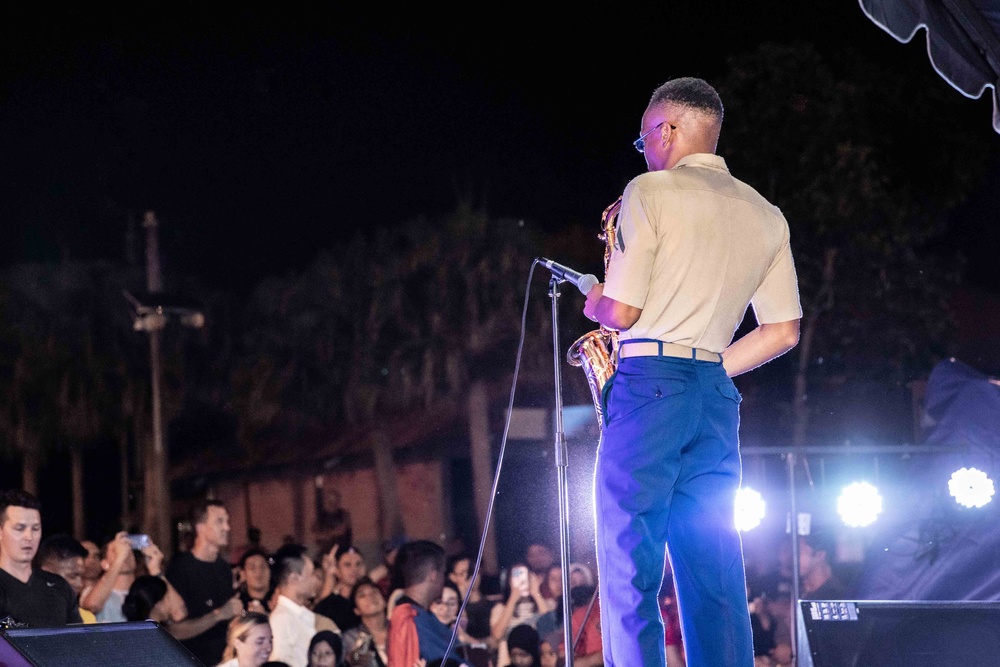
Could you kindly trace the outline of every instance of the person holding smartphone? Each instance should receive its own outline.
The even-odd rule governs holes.
[[[548,610],[548,603],[541,593],[541,578],[522,563],[516,563],[510,568],[505,584],[506,602],[498,602],[492,608],[490,617],[491,641],[497,646],[497,664],[507,664],[509,660],[506,641],[510,630],[519,625],[525,624],[535,627],[538,616]]]
[[[122,609],[123,603],[137,576],[146,574],[156,577],[162,576],[163,552],[145,535],[130,535],[122,530],[104,546],[101,564],[104,573],[96,583],[82,591],[79,605],[95,614],[98,623],[127,621]],[[142,563],[138,562],[136,554],[141,555]]]

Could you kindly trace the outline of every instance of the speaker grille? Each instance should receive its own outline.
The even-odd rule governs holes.
[[[3,633],[3,639],[27,657],[33,667],[111,667],[205,667],[201,662],[160,626],[151,621],[134,623],[114,623],[79,625],[51,628],[12,629]]]

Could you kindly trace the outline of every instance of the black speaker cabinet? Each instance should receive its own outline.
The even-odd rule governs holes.
[[[800,633],[804,627],[809,656],[800,655],[800,664],[821,667],[938,667],[952,665],[966,667],[995,667],[1000,664],[1000,602],[948,601],[859,601],[800,601],[801,622]]]
[[[0,667],[206,667],[199,660],[159,625],[151,621],[139,622],[86,624],[52,628],[25,628],[11,629],[0,632]]]

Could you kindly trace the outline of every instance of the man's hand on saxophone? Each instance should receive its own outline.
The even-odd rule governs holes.
[[[600,283],[593,287],[587,295],[583,313],[589,319],[599,323],[609,329],[620,331],[627,330],[639,319],[642,309],[603,296],[604,283]]]

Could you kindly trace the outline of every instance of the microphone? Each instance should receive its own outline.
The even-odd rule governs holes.
[[[539,263],[549,269],[554,277],[561,282],[570,282],[576,286],[582,294],[587,295],[591,290],[595,286],[601,282],[592,274],[583,274],[546,258],[539,258]]]

